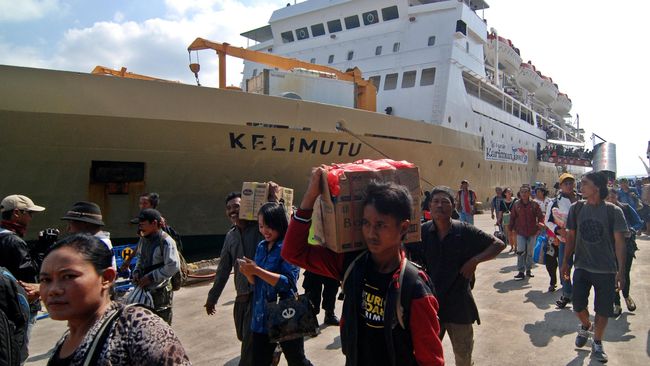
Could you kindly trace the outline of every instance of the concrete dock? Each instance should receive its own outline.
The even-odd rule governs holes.
[[[555,302],[560,296],[559,291],[548,293],[549,277],[544,267],[539,265],[533,270],[534,278],[516,281],[512,278],[516,273],[516,256],[506,253],[507,249],[495,260],[480,264],[476,272],[477,280],[474,292],[482,323],[474,326],[475,337],[474,358],[476,365],[520,366],[525,365],[598,365],[602,363],[590,359],[590,343],[579,350],[574,345],[578,322],[569,305],[566,309],[556,309]],[[174,294],[174,311],[173,326],[194,365],[238,365],[239,343],[236,338],[232,317],[234,288],[231,280],[218,303],[216,316],[207,316],[203,307],[211,283],[207,282],[184,288]],[[610,360],[608,365],[650,365],[650,283],[646,282],[650,277],[650,236],[636,238],[639,248],[633,265],[631,295],[639,306],[635,312],[628,312],[623,303],[623,314],[616,319],[610,319],[603,343]],[[314,365],[345,365],[341,350],[338,327],[323,327],[320,335],[305,342],[306,355]],[[66,329],[66,323],[45,319],[37,322],[32,335],[28,365],[46,365],[51,349]],[[477,226],[489,232],[493,231],[493,222],[488,214],[475,217]],[[455,365],[450,342],[444,339],[446,365]],[[337,312],[340,312],[342,302],[337,301]],[[287,365],[283,358],[280,365]]]

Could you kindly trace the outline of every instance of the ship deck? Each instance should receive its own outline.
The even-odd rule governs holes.
[[[577,350],[574,343],[578,322],[570,308],[561,310],[555,309],[554,303],[561,294],[547,292],[548,278],[545,268],[538,265],[534,270],[535,278],[514,282],[516,257],[503,252],[496,260],[479,265],[474,293],[481,317],[481,325],[475,326],[474,360],[477,365],[490,365],[515,366],[531,364],[550,365],[600,365],[597,361],[591,360],[589,346]],[[194,365],[237,365],[239,348],[232,322],[234,288],[230,280],[217,307],[217,314],[211,317],[206,316],[203,306],[210,284],[206,283],[184,288],[175,294],[173,327],[180,338]],[[639,307],[633,314],[625,310],[619,318],[610,320],[604,339],[604,346],[612,365],[641,365],[650,363],[650,293],[650,282],[642,280],[650,277],[650,238],[646,236],[636,240],[640,249],[633,266],[631,294]],[[307,355],[314,365],[343,365],[338,327],[326,327],[318,337],[306,340],[305,345]],[[38,322],[33,330],[30,357],[26,365],[46,365],[50,350],[65,329],[65,323],[46,319]],[[485,230],[493,231],[489,215],[476,216],[476,225]],[[444,346],[447,365],[454,365],[450,342],[445,337]],[[341,302],[337,302],[337,312],[341,310]],[[280,365],[287,365],[283,358]]]

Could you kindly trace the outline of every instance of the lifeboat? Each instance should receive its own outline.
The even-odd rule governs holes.
[[[528,63],[521,63],[519,70],[516,76],[516,81],[518,85],[519,85],[530,93],[534,93],[542,84],[542,78],[537,72],[532,64]]]
[[[541,76],[542,82],[540,88],[535,91],[535,95],[538,100],[543,103],[547,105],[551,104],[557,97],[559,92],[557,85],[554,84],[551,78],[545,76]]]
[[[566,94],[562,93],[558,93],[557,97],[550,105],[551,109],[557,114],[561,116],[568,114],[572,107],[572,103],[570,99]]]
[[[488,41],[484,48],[484,52],[486,56],[486,62],[494,67],[496,45],[498,41],[498,51],[499,69],[510,75],[514,75],[518,72],[522,60],[517,50],[513,45],[511,41],[502,37],[490,34],[488,37]]]

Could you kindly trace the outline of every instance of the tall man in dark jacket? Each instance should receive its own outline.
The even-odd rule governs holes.
[[[454,198],[449,187],[435,187],[431,193],[430,209],[433,219],[422,226],[422,243],[405,244],[408,255],[423,266],[433,282],[440,306],[439,315],[441,330],[441,339],[448,331],[454,352],[456,366],[472,365],[473,337],[473,325],[475,321],[480,324],[478,310],[471,292],[471,282],[478,264],[496,257],[506,246],[503,242],[470,224],[451,219],[454,203]]]
[[[232,192],[226,198],[226,214],[233,225],[226,235],[220,257],[215,279],[204,306],[208,315],[212,315],[216,312],[215,307],[227,282],[232,269],[236,266],[235,275],[235,282],[236,296],[233,311],[233,315],[237,337],[241,343],[240,366],[252,365],[252,349],[251,314],[253,293],[247,279],[238,269],[239,265],[237,260],[245,257],[254,259],[257,244],[264,239],[259,230],[257,222],[239,219],[241,192]]]

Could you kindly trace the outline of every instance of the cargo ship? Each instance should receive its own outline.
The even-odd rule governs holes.
[[[478,12],[489,7],[484,0],[309,0],[274,11],[267,25],[242,33],[252,45],[244,49],[198,39],[188,48],[190,55],[208,47],[217,50],[223,69],[219,89],[139,77],[112,77],[81,73],[0,65],[1,194],[25,193],[48,210],[34,219],[34,227],[62,226],[58,218],[77,200],[95,201],[102,207],[107,228],[117,242],[133,240],[135,229],[128,221],[137,214],[138,195],[155,190],[161,197],[160,211],[183,236],[186,252],[204,252],[207,247],[217,255],[221,237],[229,228],[223,201],[228,192],[240,189],[243,181],[274,181],[293,189],[300,199],[311,167],[322,164],[384,158],[410,161],[419,167],[423,191],[442,184],[455,188],[466,178],[482,203],[490,200],[495,186],[517,187],[523,183],[543,182],[552,187],[561,170],[580,174],[590,169],[591,160],[584,150],[584,131],[571,113],[571,100],[548,75],[536,69],[533,62],[524,60],[514,42],[490,29]],[[238,52],[245,61],[241,88],[225,87],[225,56]]]

